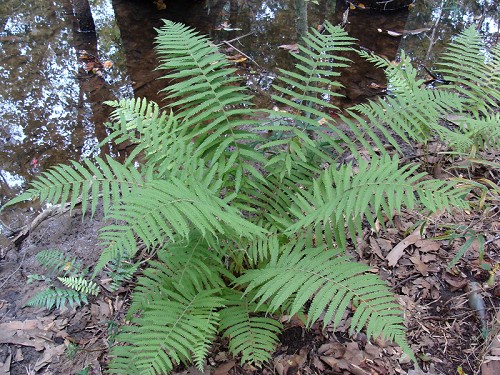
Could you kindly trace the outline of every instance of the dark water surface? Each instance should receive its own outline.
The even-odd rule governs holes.
[[[293,63],[289,53],[277,46],[294,44],[307,27],[316,27],[327,20],[334,24],[341,23],[347,7],[343,1],[320,0],[318,5],[300,0],[227,0],[183,1],[165,0],[166,10],[160,0],[145,0],[88,0],[97,33],[83,32],[75,14],[76,0],[0,0],[0,205],[21,192],[34,177],[52,165],[82,158],[98,152],[95,147],[106,135],[104,125],[110,112],[103,101],[136,96],[161,101],[159,91],[166,83],[156,79],[161,73],[153,70],[158,65],[153,48],[156,28],[161,27],[163,18],[187,23],[213,38],[228,55],[248,58],[238,66],[250,89],[254,91],[261,105],[273,106],[267,93],[277,68],[290,68]],[[414,7],[395,12],[374,13],[350,9],[346,29],[359,40],[360,45],[393,60],[402,48],[418,62],[431,68],[433,59],[454,34],[471,24],[478,26],[490,44],[498,42],[499,13],[494,0],[417,0]],[[355,103],[380,93],[380,85],[384,83],[383,72],[375,70],[367,63],[359,61],[345,72],[342,82],[346,87],[343,93],[347,98],[339,106]],[[35,211],[27,206],[8,210],[2,216],[0,232],[5,234],[29,220]],[[406,36],[392,36],[386,31],[401,33],[406,30]]]

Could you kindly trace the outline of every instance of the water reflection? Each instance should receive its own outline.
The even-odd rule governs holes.
[[[348,7],[342,0],[320,0],[318,5],[299,0],[239,0],[167,1],[167,10],[158,10],[152,1],[128,0],[89,0],[97,33],[81,33],[72,4],[80,0],[33,1],[3,0],[0,5],[0,133],[0,204],[19,193],[33,177],[52,165],[90,155],[98,142],[106,135],[103,125],[110,113],[103,101],[137,95],[159,100],[158,92],[166,83],[156,79],[161,73],[154,70],[157,62],[153,49],[154,29],[161,26],[161,17],[190,24],[220,43],[223,51],[229,55],[241,51],[252,60],[238,67],[264,105],[272,105],[267,91],[278,68],[291,69],[294,64],[288,51],[279,49],[280,45],[296,43],[306,27],[318,27],[326,20],[335,24],[344,21]],[[364,47],[393,59],[401,47],[408,51],[416,60],[430,66],[433,59],[450,37],[471,23],[477,24],[491,44],[497,42],[499,14],[494,0],[423,0],[416,2],[414,7],[400,12],[374,13],[351,9],[348,14],[346,28]],[[342,92],[347,98],[341,106],[379,94],[375,84],[384,82],[383,74],[365,63],[359,63],[344,73],[343,83],[346,87]],[[83,49],[99,62],[112,61],[113,69],[102,71],[102,77],[86,69],[88,62],[81,59]],[[400,32],[419,29],[427,31],[398,37],[391,36],[387,31]],[[26,219],[24,213],[17,218],[5,219],[14,227]]]

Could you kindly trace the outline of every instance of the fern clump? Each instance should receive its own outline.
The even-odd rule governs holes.
[[[109,103],[114,108],[108,141],[138,144],[131,156],[121,164],[108,157],[53,168],[43,174],[26,193],[10,203],[37,198],[53,203],[81,204],[83,212],[93,212],[102,201],[106,223],[99,235],[103,251],[93,275],[107,266],[127,279],[137,269],[141,259],[125,270],[121,263],[146,254],[155,255],[138,274],[127,319],[116,339],[120,343],[111,350],[110,374],[147,374],[168,373],[178,364],[194,362],[200,370],[217,334],[227,338],[230,352],[244,361],[259,366],[270,359],[282,327],[275,317],[302,315],[308,328],[317,323],[338,325],[345,312],[351,313],[351,333],[365,329],[369,337],[382,336],[398,344],[407,355],[414,357],[406,340],[403,312],[385,282],[345,254],[365,227],[383,223],[405,208],[419,210],[424,216],[443,209],[467,206],[464,189],[457,189],[453,181],[437,180],[424,173],[418,165],[403,162],[403,149],[417,142],[425,144],[436,135],[460,149],[498,144],[499,137],[485,138],[499,116],[488,112],[499,94],[491,81],[486,88],[476,82],[498,67],[498,50],[492,51],[492,63],[486,60],[479,66],[482,76],[434,91],[426,87],[405,55],[397,66],[381,58],[360,51],[365,58],[386,69],[391,92],[386,96],[341,112],[327,100],[337,95],[335,79],[350,62],[341,53],[355,50],[354,42],[341,27],[325,23],[324,33],[313,30],[303,40],[295,71],[280,71],[273,99],[289,111],[257,111],[251,108],[251,98],[226,59],[206,37],[181,24],[167,21],[158,32],[158,51],[168,84],[165,91],[171,103],[163,111],[156,103],[132,99]],[[96,293],[94,285],[71,274],[58,279],[77,293]],[[454,62],[463,47],[478,40],[469,29],[444,58]],[[451,112],[465,118],[455,129],[443,123]],[[393,145],[396,151],[390,155],[386,144]],[[44,299],[57,306],[58,299]],[[469,64],[481,60],[474,55]],[[338,117],[327,114],[336,110]]]
[[[87,295],[96,296],[100,293],[100,287],[93,281],[86,278],[88,271],[83,269],[82,262],[74,257],[65,254],[61,251],[53,249],[47,249],[39,252],[36,256],[38,262],[47,272],[43,275],[31,275],[27,278],[29,283],[35,280],[43,281],[48,285],[25,303],[26,306],[44,307],[49,310],[54,307],[59,309],[64,308],[67,303],[71,307],[89,303]],[[62,286],[56,285],[58,281]]]

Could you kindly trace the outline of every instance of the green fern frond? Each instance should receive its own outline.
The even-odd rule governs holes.
[[[246,144],[250,142],[257,142],[262,138],[259,134],[249,129],[259,123],[249,105],[250,96],[245,93],[245,89],[239,85],[240,78],[234,74],[235,69],[231,67],[227,60],[208,39],[182,24],[166,21],[164,25],[158,32],[157,49],[161,62],[159,68],[169,71],[163,78],[175,81],[165,89],[168,99],[174,100],[170,106],[179,108],[177,115],[188,139],[195,139],[195,157],[204,159],[211,165],[219,163],[227,165],[223,177],[228,193],[236,196],[244,181],[250,177],[265,180],[255,165],[266,161],[262,154]]]
[[[139,279],[139,285],[135,288],[133,301],[129,314],[147,307],[150,301],[151,291],[151,287],[159,288],[160,286],[169,287],[169,285],[181,285],[188,290],[204,290],[222,288],[225,284],[222,279],[222,275],[232,278],[226,270],[218,255],[213,250],[210,239],[202,236],[200,232],[193,232],[190,236],[190,241],[182,240],[166,245],[158,251],[158,261],[153,261],[149,262],[150,267],[144,270],[143,275]]]
[[[349,145],[353,144],[349,138],[341,131],[332,126],[333,120],[324,109],[338,109],[330,102],[330,98],[341,96],[336,91],[341,85],[332,79],[341,75],[338,70],[349,66],[350,60],[340,54],[346,51],[353,51],[352,47],[354,40],[340,26],[333,26],[328,22],[324,22],[325,29],[322,34],[313,29],[303,38],[304,46],[299,46],[300,53],[293,56],[300,61],[296,65],[296,71],[289,71],[281,69],[277,81],[282,82],[284,87],[273,84],[273,88],[280,93],[272,96],[273,100],[290,109],[287,113],[279,112],[271,112],[275,126],[270,125],[268,131],[289,134],[290,141],[295,137],[305,144],[309,144],[308,151],[328,160],[332,160],[328,153],[318,148],[310,138],[309,133],[315,132],[316,136],[329,147],[334,149],[339,155],[345,151],[345,146],[341,145],[339,141]],[[325,130],[321,124],[328,126],[328,131],[333,132],[336,138],[325,135]],[[268,149],[274,142],[263,146]],[[282,139],[279,144],[284,144]]]
[[[462,108],[462,102],[458,96],[452,92],[432,90],[418,87],[413,87],[412,91],[398,90],[392,95],[355,106],[347,110],[347,115],[340,114],[341,121],[349,126],[349,130],[355,133],[363,147],[369,151],[371,150],[370,143],[366,143],[365,139],[375,144],[381,152],[385,152],[384,139],[402,154],[401,140],[410,145],[417,143],[425,143],[429,141],[432,135],[432,131],[438,128],[439,121],[449,113]],[[405,83],[399,83],[400,87],[404,87]]]
[[[126,225],[112,224],[104,227],[99,231],[99,243],[103,250],[94,269],[93,277],[110,262],[122,258],[133,258],[137,251],[137,240],[131,228]]]
[[[83,276],[70,276],[68,277],[58,277],[58,279],[61,283],[67,287],[72,289],[78,292],[82,295],[88,295],[88,294],[96,296],[100,293],[100,287],[93,281],[85,279]]]
[[[80,273],[82,269],[82,265],[81,261],[77,260],[76,257],[70,256],[61,251],[53,249],[49,249],[47,250],[43,250],[36,254],[36,258],[38,262],[42,267],[46,269],[48,274],[66,275],[70,275]]]
[[[27,306],[44,307],[49,310],[55,307],[59,309],[63,308],[68,302],[71,307],[75,305],[81,306],[82,302],[87,304],[88,302],[86,295],[75,290],[69,289],[63,289],[50,287],[43,290],[36,295],[28,301],[25,305]]]
[[[299,189],[294,199],[296,206],[291,208],[291,212],[299,219],[285,231],[289,234],[296,233],[302,228],[322,226],[323,230],[332,231],[336,241],[340,247],[345,247],[346,241],[344,226],[348,228],[351,238],[355,238],[362,230],[362,221],[365,217],[372,227],[377,219],[383,223],[383,214],[392,217],[393,213],[402,209],[402,207],[413,208],[417,202],[415,194],[419,196],[426,208],[432,211],[449,207],[455,204],[465,205],[460,198],[463,192],[453,192],[453,185],[444,181],[434,180],[418,182],[426,173],[415,173],[418,166],[405,165],[400,167],[398,158],[386,156],[379,159],[374,158],[369,163],[361,161],[355,171],[351,164],[342,166],[338,169],[331,167],[324,171],[315,181],[312,189]]]
[[[188,238],[193,227],[198,230],[204,235],[209,233],[215,236],[220,233],[235,233],[241,236],[251,236],[262,233],[262,229],[244,219],[237,210],[227,204],[214,193],[208,190],[205,185],[191,178],[188,185],[171,177],[170,181],[152,181],[134,194],[121,199],[122,205],[113,209],[110,214],[111,218],[122,221],[149,247],[155,246],[168,238]]]
[[[125,374],[148,374],[169,373],[177,364],[190,362],[193,357],[193,348],[196,352],[196,358],[199,366],[201,357],[206,355],[206,347],[200,347],[200,343],[211,341],[217,332],[218,320],[218,314],[216,310],[222,307],[223,300],[217,296],[220,290],[207,290],[197,291],[187,290],[180,285],[169,288],[159,285],[158,289],[160,294],[151,300],[149,304],[139,317],[132,319],[132,325],[123,327],[122,331],[116,338],[127,345],[114,347],[111,352],[112,356],[109,367],[110,373]],[[158,287],[154,286],[151,290],[156,291]]]
[[[133,166],[125,167],[108,156],[105,161],[97,156],[94,163],[87,159],[82,164],[71,160],[71,166],[60,164],[44,172],[30,184],[30,188],[23,195],[22,199],[32,199],[37,198],[41,201],[53,204],[60,204],[69,203],[71,209],[81,202],[82,213],[87,212],[89,200],[91,203],[91,216],[95,213],[100,195],[102,195],[104,212],[110,209],[112,202],[117,202],[134,188],[142,186],[144,182],[142,176]],[[19,197],[8,204],[13,204],[19,201]]]
[[[257,302],[258,307],[268,302],[268,312],[276,311],[291,300],[288,314],[291,316],[300,311],[309,300],[312,300],[307,313],[307,325],[310,326],[322,317],[324,328],[331,320],[336,328],[346,310],[353,300],[356,307],[351,323],[351,330],[358,331],[366,325],[368,337],[382,336],[397,343],[407,349],[401,309],[386,284],[376,275],[369,273],[369,268],[363,264],[350,261],[347,257],[335,255],[332,251],[323,247],[315,248],[303,248],[300,241],[295,246],[288,246],[276,261],[261,269],[248,271],[236,281],[241,285],[247,285],[245,294],[256,293],[252,300]]]
[[[500,113],[492,113],[484,116],[476,117],[468,115],[461,115],[449,116],[448,120],[457,127],[452,130],[448,130],[449,135],[441,138],[448,141],[450,148],[462,153],[470,152],[474,148],[477,150],[498,149],[500,146]]]
[[[267,306],[263,305],[259,307],[256,303],[250,301],[248,297],[237,291],[227,289],[224,294],[225,301],[224,303],[226,307],[219,311],[220,321],[220,325],[219,329],[225,337],[229,337],[229,350],[234,355],[241,355],[241,363],[253,363],[259,365],[271,359],[271,355],[279,341],[277,335],[282,331],[282,325],[274,319],[264,316]]]
[[[445,80],[450,81],[450,85],[441,86],[443,90],[455,89],[467,99],[468,109],[476,113],[486,114],[497,108],[500,100],[499,82],[500,84],[499,72],[500,54],[498,46],[492,49],[491,58],[485,53],[486,49],[483,41],[478,31],[471,25],[457,36],[448,46],[447,52],[443,53],[440,57],[438,65],[440,74],[443,74]]]

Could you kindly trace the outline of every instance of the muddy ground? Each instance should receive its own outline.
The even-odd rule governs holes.
[[[395,374],[500,375],[499,295],[500,219],[498,207],[491,207],[480,213],[464,212],[443,213],[427,225],[426,234],[428,238],[441,234],[444,225],[466,223],[475,231],[484,235],[486,242],[484,260],[479,264],[477,243],[473,244],[456,266],[447,272],[446,267],[465,241],[434,241],[420,237],[418,232],[406,231],[417,219],[412,212],[403,213],[395,222],[395,226],[375,232],[367,230],[353,256],[368,264],[390,284],[405,312],[408,339],[419,360],[421,372],[402,354],[400,349],[380,340],[368,340],[363,333],[351,337],[348,332],[349,316],[335,332],[329,328],[322,330],[319,325],[307,331],[299,320],[293,319],[288,323],[271,362],[259,369],[240,365],[237,358],[231,357],[223,340],[216,342],[212,353],[207,360],[206,374],[320,374],[391,375]],[[101,222],[99,212],[94,219],[82,219],[81,212],[77,208],[70,213],[57,214],[45,219],[15,246],[10,240],[3,238],[0,265],[0,374],[105,374],[108,349],[112,344],[117,325],[123,318],[131,291],[125,286],[112,293],[104,288],[101,294],[82,307],[50,310],[23,306],[27,301],[44,287],[43,282],[27,283],[29,275],[45,273],[34,257],[39,251],[55,248],[75,256],[91,268],[100,254],[96,239]],[[476,311],[479,305],[471,304],[471,296],[485,303],[484,317]],[[195,368],[179,368],[177,373],[200,374]],[[96,278],[105,287],[105,275]]]

